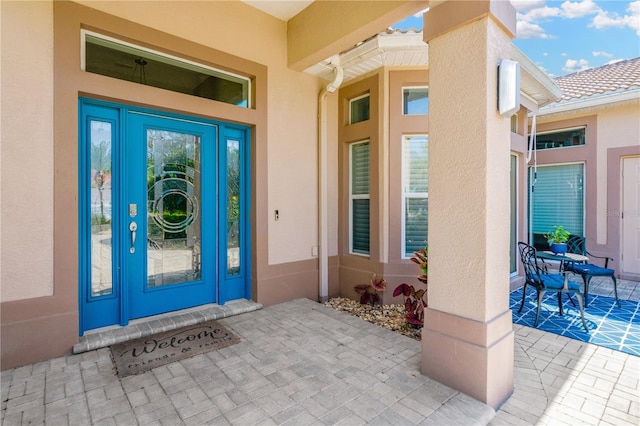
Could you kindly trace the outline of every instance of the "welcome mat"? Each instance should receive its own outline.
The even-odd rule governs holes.
[[[118,376],[123,377],[139,374],[157,367],[209,351],[223,348],[237,343],[241,340],[217,321],[206,322],[144,337],[110,346],[111,353],[116,366]]]
[[[588,334],[583,328],[577,302],[575,308],[566,295],[562,296],[564,316],[559,316],[556,292],[547,292],[543,298],[540,313],[538,329],[596,345],[605,347],[640,357],[640,303],[626,300],[620,300],[620,308],[616,304],[614,298],[596,295],[589,295],[589,307],[584,310],[584,316],[589,330]],[[530,327],[534,327],[537,302],[537,292],[532,288],[528,288],[522,313],[518,313],[522,298],[522,287],[510,293],[510,305],[513,315],[513,322]]]

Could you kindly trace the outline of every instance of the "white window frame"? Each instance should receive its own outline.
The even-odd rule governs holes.
[[[426,116],[428,115],[428,111],[424,114],[409,114],[405,111],[404,106],[405,106],[404,101],[404,97],[405,89],[427,89],[427,102],[428,104],[429,94],[429,86],[427,85],[420,85],[416,86],[404,86],[402,87],[401,96],[401,101],[402,115],[405,116]]]
[[[519,118],[517,112],[510,117],[510,129],[511,133],[518,134],[519,126]]]
[[[586,212],[587,208],[586,203],[586,197],[588,192],[587,181],[587,165],[585,161],[576,161],[572,162],[567,162],[537,165],[537,169],[560,166],[573,165],[582,165],[582,183],[583,185],[582,202],[583,207],[582,212],[582,228],[581,232],[584,237],[586,234]],[[533,245],[533,207],[530,206],[528,221],[529,228],[528,232],[531,239],[530,244]],[[529,165],[529,186],[533,178],[534,167]],[[530,185],[529,187],[529,195],[531,190]],[[531,203],[531,199],[527,202]],[[561,223],[556,225],[562,225]],[[534,196],[535,198],[535,191]]]
[[[356,124],[362,122],[370,120],[371,108],[370,93],[366,93],[364,94],[351,99],[349,99],[349,125]],[[369,98],[369,119],[356,122],[352,122],[352,107],[353,103],[364,98]]]
[[[516,261],[515,260],[516,266],[515,271],[510,271],[510,277],[518,276],[519,253],[517,244],[520,240],[519,235],[520,235],[519,231],[520,205],[520,196],[521,198],[520,189],[520,163],[519,165],[520,156],[514,152],[510,152],[510,160],[515,159],[515,168],[514,172],[515,188],[514,200],[515,206],[514,211],[509,213],[515,216],[515,244],[510,248],[511,254],[515,257]],[[510,223],[510,228],[514,225]]]
[[[246,82],[247,86],[247,106],[239,106],[242,108],[251,109],[253,101],[251,94],[252,94],[251,79],[244,76],[227,71],[225,71],[200,63],[141,46],[85,29],[81,29],[80,45],[81,67],[81,71],[86,71],[86,36],[88,35],[100,39],[125,46],[134,49],[140,50],[184,64],[184,69],[189,69],[195,67],[211,71],[228,77]]]
[[[401,202],[401,251],[400,249],[402,259],[408,259],[413,257],[413,253],[406,253],[406,203],[407,199],[414,198],[424,198],[428,200],[428,192],[405,192],[404,188],[404,184],[408,170],[404,163],[404,157],[405,144],[410,138],[417,137],[426,137],[428,146],[429,135],[425,133],[423,134],[415,134],[403,135],[402,139],[401,154],[402,161],[401,170],[401,180],[400,184]]]
[[[582,147],[586,147],[588,143],[588,130],[586,125],[579,125],[581,126],[576,126],[564,128],[560,128],[551,130],[543,131],[536,132],[536,139],[541,136],[557,133],[565,132],[569,132],[575,130],[579,130],[584,129],[584,144],[580,145],[575,145],[554,147],[550,148],[538,149],[540,151],[546,151],[560,149],[575,148]]]
[[[370,257],[370,246],[368,253],[358,252],[354,251],[353,244],[354,243],[353,238],[353,201],[359,199],[365,199],[370,201],[370,196],[371,188],[369,185],[369,194],[353,194],[353,171],[352,167],[353,153],[353,148],[358,145],[369,143],[369,157],[371,152],[371,145],[369,139],[359,141],[349,144],[349,254],[364,257]],[[371,168],[370,156],[369,158],[369,167]],[[369,218],[369,223],[371,223],[371,215]],[[371,175],[369,171],[369,180]],[[371,237],[371,233],[369,233],[369,237]],[[371,204],[368,205],[371,209]]]

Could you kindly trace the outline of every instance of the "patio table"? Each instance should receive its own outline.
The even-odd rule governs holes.
[[[556,254],[550,251],[537,251],[537,257],[544,260],[551,260],[560,262],[559,273],[565,275],[565,281],[567,277],[565,270],[565,263],[587,263],[589,259],[588,257],[583,255],[572,253]],[[562,316],[561,296],[558,292],[558,298],[560,313]],[[570,295],[568,295],[570,302],[575,306],[574,302]],[[586,294],[586,289],[585,287],[582,292]]]
[[[537,251],[537,257],[544,260],[552,260],[560,262],[560,272],[564,271],[565,262],[578,263],[587,263],[589,259],[588,257],[583,255],[572,253],[559,254],[555,254],[550,251]]]

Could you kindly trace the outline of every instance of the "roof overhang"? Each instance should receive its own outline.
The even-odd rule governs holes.
[[[424,42],[422,32],[413,30],[403,31],[387,30],[376,35],[341,53],[338,59],[330,57],[306,69],[305,72],[329,81],[333,79],[335,65],[340,64],[344,72],[344,82],[354,79],[384,66],[389,67],[399,66],[409,67],[428,66],[428,44]],[[523,105],[532,111],[536,111],[540,107],[556,101],[562,96],[562,91],[546,74],[518,49],[512,45],[511,58],[521,64],[521,80],[520,85]]]
[[[583,113],[613,107],[640,103],[640,86],[629,90],[627,90],[616,93],[608,93],[595,95],[590,97],[567,101],[560,102],[548,105],[539,110],[538,117],[550,118],[554,116],[558,116],[568,114]]]
[[[422,32],[409,30],[404,32],[390,30],[379,34],[360,43],[353,48],[339,54],[339,63],[344,71],[344,82],[354,79],[384,66],[426,66],[428,62],[428,46],[423,40]],[[332,56],[306,69],[305,72],[327,80],[332,80],[335,60]]]
[[[511,54],[511,59],[521,64],[521,79],[520,83],[521,93],[531,99],[539,108],[543,106],[556,101],[562,97],[562,90],[555,84],[551,78],[547,75],[521,51],[512,43]],[[531,107],[527,107],[532,111]]]

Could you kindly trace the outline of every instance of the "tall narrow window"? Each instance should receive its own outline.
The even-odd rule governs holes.
[[[510,234],[510,272],[513,273],[517,272],[517,263],[518,259],[517,248],[517,201],[518,197],[517,190],[517,155],[511,155],[510,178]]]
[[[402,151],[402,174],[403,220],[403,247],[405,257],[411,257],[413,253],[427,244],[428,226],[428,135],[414,135],[412,136],[404,136]]]
[[[370,144],[368,140],[363,142],[355,143],[350,146],[350,238],[350,252],[355,254],[368,255],[370,251],[370,195],[369,191],[370,185]]]
[[[534,190],[530,195],[529,201],[532,205],[532,229],[534,246],[538,249],[548,250],[548,244],[543,236],[557,225],[562,225],[574,235],[584,236],[584,164],[570,164],[547,166],[538,166]]]
[[[518,116],[517,114],[513,114],[510,118],[510,122],[511,132],[514,133],[518,133]]]
[[[112,156],[113,123],[91,119],[89,140],[90,146],[90,162],[91,166],[89,180],[91,208],[91,297],[113,294],[112,257],[112,164],[111,160]]]
[[[403,115],[424,115],[428,114],[428,107],[429,91],[428,87],[411,87],[407,88],[403,88]]]
[[[366,94],[350,100],[349,103],[350,120],[349,123],[353,124],[364,121],[369,120],[370,116],[370,94]]]
[[[240,141],[228,139],[227,144],[227,275],[232,276],[240,274],[240,243],[241,239],[240,216],[240,205],[244,202],[241,198],[240,165]]]

